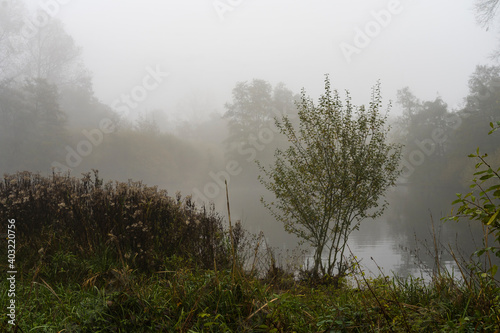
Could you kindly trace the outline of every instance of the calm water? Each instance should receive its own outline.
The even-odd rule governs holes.
[[[456,264],[448,250],[450,245],[457,256],[461,255],[467,259],[481,244],[482,227],[476,222],[471,223],[463,222],[444,222],[439,219],[450,213],[450,207],[433,209],[435,216],[431,219],[430,212],[427,208],[417,207],[413,215],[401,201],[391,200],[388,208],[380,220],[363,220],[359,231],[354,231],[350,236],[348,243],[352,252],[356,256],[366,273],[375,276],[382,274],[391,276],[395,274],[402,276],[412,275],[428,280],[436,268],[435,259],[434,234],[438,245],[438,254],[440,259],[441,267],[445,267],[451,273],[459,275]],[[280,249],[282,256],[296,248],[298,239],[294,236],[285,232],[282,224],[273,220],[269,213],[261,204],[258,197],[250,196],[249,193],[258,192],[254,189],[235,186],[235,190],[231,194],[231,206],[233,221],[241,218],[244,228],[257,235],[262,229],[270,246]],[[226,207],[225,197],[221,197],[215,207]],[[224,215],[224,208],[220,211]],[[313,260],[309,260],[310,266]]]
[[[430,281],[432,277],[433,273],[437,272],[437,267],[435,264],[435,251],[432,234],[428,234],[428,238],[418,239],[413,238],[404,233],[398,236],[394,234],[393,229],[387,221],[372,221],[371,222],[361,226],[360,230],[352,233],[348,242],[349,248],[345,251],[350,254],[349,249],[359,262],[362,269],[368,276],[374,277],[382,275],[387,276],[397,275],[403,277],[411,276],[422,278],[426,281]],[[444,268],[451,274],[459,278],[460,274],[456,263],[446,249],[446,244],[442,243],[438,246],[438,254],[440,258],[440,266],[441,272]],[[306,256],[306,262],[308,257],[311,265],[312,261],[312,255]]]
[[[379,276],[377,275],[391,276],[395,274],[404,277],[411,275],[415,277],[421,277],[426,280],[430,280],[434,268],[434,264],[433,260],[418,258],[417,254],[412,254],[404,242],[400,239],[394,239],[388,238],[380,240],[370,244],[359,242],[355,234],[350,241],[350,247],[352,252],[358,259],[364,271],[371,276]],[[442,260],[441,264],[450,272],[458,273],[458,269],[456,263],[450,260]]]

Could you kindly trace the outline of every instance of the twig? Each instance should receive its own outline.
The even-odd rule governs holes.
[[[438,247],[436,238],[436,234],[435,230],[433,217],[431,213],[430,215],[432,227],[433,238],[435,254],[435,265],[437,269],[437,274],[439,278],[441,275],[440,267],[440,263]]]
[[[234,281],[234,276],[236,272],[236,260],[235,247],[233,233],[231,220],[230,213],[230,208],[228,191],[228,187],[227,180],[225,180],[226,193],[227,205],[228,212],[229,230],[231,242],[231,246],[233,261],[232,269],[233,273],[232,276]]]
[[[246,319],[247,322],[250,319],[256,314],[261,311],[264,307],[268,306],[268,304],[269,304],[277,300],[278,300],[278,298],[274,298],[274,299],[268,302],[262,306],[257,310],[249,316]]]

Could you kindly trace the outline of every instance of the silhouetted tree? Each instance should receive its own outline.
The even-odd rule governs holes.
[[[26,50],[25,45],[26,41],[21,34],[21,30],[25,23],[24,19],[26,15],[23,3],[20,1],[0,2],[0,80],[16,77],[21,73],[22,64],[21,57]]]
[[[479,24],[488,27],[490,22],[493,20],[497,13],[500,4],[500,0],[476,0],[475,6],[476,14],[476,18]]]
[[[283,84],[279,84],[273,89],[269,83],[263,80],[254,79],[251,83],[245,82],[238,82],[232,93],[233,98],[231,103],[226,103],[226,112],[223,117],[228,119],[229,135],[226,141],[229,155],[241,160],[241,156],[250,161],[254,159],[257,152],[263,151],[273,138],[268,138],[274,135],[274,118],[281,116],[294,111],[294,97],[292,92],[286,88]]]
[[[5,172],[10,172],[20,170],[39,170],[48,171],[52,162],[62,151],[68,139],[65,127],[65,113],[59,108],[57,88],[42,79],[33,79],[20,86],[16,84],[11,80],[0,85],[0,135],[2,139],[0,148],[3,158],[0,168]]]
[[[476,19],[479,24],[489,30],[490,25],[494,19],[497,15],[500,4],[500,0],[476,0],[475,2]],[[491,58],[496,60],[500,59],[500,48],[497,47],[495,51],[492,53]]]
[[[485,66],[479,65],[469,79],[469,94],[466,98],[465,107],[459,113],[461,120],[461,126],[454,131],[450,141],[452,145],[451,155],[463,158],[474,151],[478,145],[487,151],[494,152],[497,147],[496,143],[488,137],[488,123],[500,120],[500,66]]]

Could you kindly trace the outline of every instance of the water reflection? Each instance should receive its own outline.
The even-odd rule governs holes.
[[[389,205],[383,216],[376,220],[363,220],[358,231],[353,231],[348,242],[351,251],[360,261],[365,273],[373,276],[398,274],[401,278],[411,275],[429,280],[432,275],[447,269],[450,274],[460,275],[453,254],[461,262],[471,261],[474,252],[483,246],[483,232],[481,223],[464,220],[457,222],[449,221],[445,222],[440,219],[450,215],[453,194],[445,195],[439,200],[410,201],[404,187],[403,191],[395,190],[388,194]],[[233,181],[234,190],[230,191],[232,216],[236,219],[241,219],[245,228],[255,234],[263,231],[269,245],[280,250],[295,249],[298,243],[297,237],[284,232],[283,225],[273,219],[260,202],[258,196],[249,194],[259,192],[259,184],[244,187],[239,178]],[[309,267],[313,264],[312,257],[307,255],[303,264],[306,268],[309,256]],[[225,197],[216,203],[217,208],[226,206]],[[439,265],[435,262],[438,257]]]
[[[350,242],[350,249],[357,258],[361,267],[365,274],[371,277],[396,275],[402,277],[412,276],[421,278],[425,281],[431,281],[433,274],[438,273],[438,268],[434,263],[420,259],[416,253],[411,253],[409,248],[405,244],[403,237],[398,239],[387,238],[379,240],[374,243],[367,243],[361,242],[355,234]],[[458,273],[458,267],[454,261],[446,260],[441,260],[439,269],[444,269],[453,274]]]

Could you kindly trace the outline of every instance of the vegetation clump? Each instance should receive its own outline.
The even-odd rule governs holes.
[[[0,186],[0,216],[16,218],[17,235],[23,244],[17,254],[23,258],[23,268],[32,269],[43,253],[43,260],[49,260],[62,251],[75,258],[100,257],[109,259],[142,271],[159,270],[164,264],[164,259],[176,256],[188,261],[201,268],[210,268],[215,264],[222,268],[229,264],[227,242],[227,236],[224,230],[222,217],[215,212],[213,207],[196,207],[190,197],[182,198],[179,192],[175,198],[170,197],[165,190],[146,186],[140,182],[116,183],[104,183],[98,176],[98,172],[94,171],[93,178],[89,172],[79,179],[65,175],[54,174],[50,177],[43,177],[37,174],[22,172],[12,175],[6,175]]]

